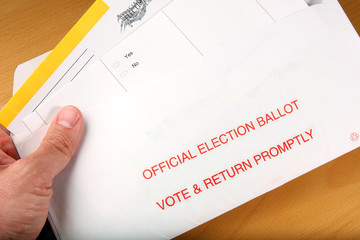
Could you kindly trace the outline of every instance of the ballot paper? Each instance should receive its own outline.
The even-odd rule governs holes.
[[[199,9],[203,9],[203,11],[207,11],[212,15],[209,17],[215,21],[212,25],[213,29],[231,30],[231,27],[223,28],[227,26],[227,22],[232,22],[236,23],[236,28],[239,29],[239,23],[245,25],[254,22],[253,20],[245,19],[249,15],[254,18],[258,18],[257,22],[265,21],[265,23],[276,21],[293,13],[307,7],[302,0],[263,0],[257,1],[258,7],[261,7],[267,14],[269,16],[264,18],[263,10],[260,17],[258,9],[240,6],[246,14],[243,16],[229,12],[229,14],[239,18],[237,19],[229,19],[221,17],[220,15],[215,18],[213,16],[214,12],[219,12],[216,2],[212,3],[215,7],[211,11],[204,1],[194,3],[189,1],[185,2],[183,1],[179,4],[185,4],[181,6],[178,4],[171,9],[178,11],[178,8],[192,10],[192,15],[197,16]],[[47,57],[50,52],[49,52],[18,66],[15,72],[13,94],[15,94],[20,87],[30,76],[40,64]],[[188,24],[187,28],[192,28],[196,36],[197,30],[191,21],[186,24]],[[209,32],[205,35],[199,35],[206,41],[213,38],[208,36]],[[235,7],[234,2],[230,2],[223,6],[224,8],[229,5]],[[217,31],[212,33],[219,38],[222,34]],[[126,2],[122,1],[122,4],[116,8],[120,8],[126,6]],[[205,25],[209,25],[209,18],[204,18]],[[273,21],[268,20],[270,16]],[[253,27],[249,26],[250,30],[251,31]],[[112,37],[110,39],[116,39],[116,37]],[[96,59],[98,57],[94,57],[92,60]],[[182,17],[183,13],[178,16]],[[193,6],[197,3],[197,7]],[[311,2],[306,3],[311,5]],[[220,22],[219,19],[223,18]],[[226,14],[229,11],[225,11]],[[45,92],[47,90],[41,90]],[[57,90],[51,90],[55,92]]]
[[[70,103],[79,106],[83,111],[86,127],[85,137],[77,155],[70,164],[55,180],[50,212],[58,237],[62,239],[165,239],[174,237],[190,229],[285,183],[359,146],[360,88],[359,80],[360,46],[358,37],[335,1],[311,6],[245,36],[235,35],[232,40],[227,41],[227,47],[211,53],[199,54],[206,49],[187,45],[185,55],[192,54],[195,59],[188,65],[176,70],[169,68],[167,73],[151,72],[151,68],[144,68],[144,75],[150,71],[153,76],[151,81],[136,84],[132,82],[118,81],[116,75],[121,73],[103,68],[112,64],[113,51],[106,54],[78,75],[77,79],[47,99],[35,113],[49,123],[59,107]],[[37,124],[33,113],[27,116],[27,121],[32,123],[32,134],[16,143],[22,157],[28,155],[37,147],[47,128],[46,124]],[[152,25],[150,20],[137,30],[139,35],[145,34]],[[98,103],[93,99],[97,92],[100,99],[108,94],[114,96]],[[127,50],[126,38],[114,51]],[[160,13],[154,17],[156,24],[164,13]]]
[[[165,29],[158,28],[158,32],[164,36],[167,30],[176,31],[186,39],[172,39],[180,42],[180,48],[184,44],[191,44],[200,56],[216,51],[218,47],[226,47],[225,43],[235,35],[246,35],[297,11],[306,8],[307,4],[302,0],[257,0],[229,1],[225,4],[217,0],[207,1],[203,0],[194,2],[189,0],[179,1],[163,0],[151,1],[147,0],[141,1],[132,1],[98,0],[55,49],[30,77],[18,93],[17,101],[12,101],[0,112],[0,122],[4,125],[14,134],[31,134],[32,127],[22,120],[29,114],[36,111],[43,101],[54,93],[65,84],[75,79],[81,71],[85,69],[114,47],[118,43],[130,36],[141,26],[147,22],[160,12],[166,20],[160,19],[165,25]],[[131,63],[125,69],[121,68],[122,72],[129,72],[134,67],[138,66],[139,62],[135,59],[140,57],[133,54]],[[147,45],[147,39],[137,39],[134,45],[140,45],[145,48],[150,48],[154,46]],[[42,121],[39,116],[37,121]],[[171,64],[171,60],[166,62]]]

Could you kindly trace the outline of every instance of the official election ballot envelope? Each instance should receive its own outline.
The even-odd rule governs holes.
[[[120,83],[127,85],[125,81],[119,83],[96,62],[71,83],[44,102],[38,113],[47,123],[62,104],[72,103],[82,109],[86,125],[85,136],[78,153],[67,168],[56,178],[50,212],[54,227],[60,239],[166,239],[174,237],[295,178],[359,146],[360,118],[360,80],[360,44],[358,38],[339,12],[337,2],[324,5],[308,8],[242,38],[238,38],[228,44],[228,48],[212,54],[200,61],[147,83],[140,84],[127,92],[123,91]],[[17,145],[21,155],[25,156],[35,150],[48,126],[34,126],[33,134]],[[101,78],[103,89],[96,90],[111,92],[112,98],[89,107],[80,96],[90,100],[97,91],[83,92],[85,86],[98,86],[96,80]],[[328,20],[335,15],[338,21]]]

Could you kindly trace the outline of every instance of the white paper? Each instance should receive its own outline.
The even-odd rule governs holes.
[[[104,1],[111,7],[102,18],[97,23],[60,66],[22,110],[11,123],[7,128],[14,134],[18,134],[31,133],[22,120],[29,114],[37,109],[37,108],[46,98],[50,96],[67,83],[71,82],[80,72],[89,66],[101,56],[134,31],[164,7],[172,1],[170,0],[158,0],[153,2],[147,6],[146,13],[141,21],[134,22],[133,24],[122,31],[117,16],[134,4],[134,1],[130,0],[115,1],[111,0]]]
[[[71,98],[71,103],[79,106],[83,111],[86,124],[85,139],[78,154],[66,169],[57,178],[54,184],[54,197],[51,204],[51,215],[61,239],[151,239],[172,238],[198,225],[283,184],[359,146],[354,137],[360,131],[359,118],[360,88],[358,67],[360,48],[358,38],[350,27],[343,29],[341,24],[328,26],[326,19],[336,16],[340,22],[345,18],[336,3],[329,3],[303,10],[244,38],[229,44],[228,49],[215,53],[192,65],[147,83],[95,106]],[[86,85],[86,78],[81,74],[77,80],[43,103],[41,115],[47,121],[60,104],[64,97]],[[25,156],[34,150],[39,139],[29,138],[18,150]],[[236,165],[240,174],[226,180],[222,174],[224,170],[234,171]],[[194,156],[180,164],[175,156],[184,154]],[[162,200],[167,198],[168,204],[174,206],[162,208]],[[203,190],[199,194],[194,193],[195,184]],[[279,146],[288,149],[280,154]],[[103,76],[94,72],[93,79]],[[268,124],[261,126],[267,118]]]
[[[265,26],[272,23],[276,20],[271,16],[271,12],[280,7],[283,15],[290,15],[299,10],[307,7],[302,0],[287,0],[295,4],[280,4],[279,0],[270,0],[274,3],[268,13],[265,7],[256,0],[230,1],[226,4],[218,0],[193,2],[194,1],[177,1],[165,0],[149,1],[146,9],[146,13],[142,20],[135,22],[130,26],[122,30],[121,26],[118,20],[119,15],[135,3],[129,0],[123,1],[107,0],[106,3],[110,6],[109,10],[94,27],[69,56],[22,110],[7,128],[14,134],[22,134],[26,133],[31,134],[32,127],[27,126],[27,120],[23,121],[30,113],[35,112],[42,103],[50,96],[67,83],[73,80],[85,69],[100,58],[106,53],[123,40],[137,32],[137,29],[160,12],[168,18],[167,23],[172,25],[173,31],[178,31],[202,56],[216,51],[220,48],[226,48],[226,42],[233,40],[233,35],[244,36]],[[147,44],[147,39],[142,39],[136,38],[135,46],[138,45],[149,48],[158,47],[162,46],[158,44],[153,45]],[[163,61],[172,63],[173,59]],[[158,31],[163,30],[165,35],[165,30],[159,27]],[[37,121],[41,121],[40,117]]]
[[[13,96],[16,92],[22,85],[30,76],[41,63],[47,57],[50,52],[48,52],[19,65],[16,69],[14,74],[13,89]]]

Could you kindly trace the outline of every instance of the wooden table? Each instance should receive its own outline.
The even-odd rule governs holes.
[[[357,149],[317,169],[247,203],[182,235],[177,239],[319,239],[360,239],[360,149]],[[16,66],[54,48],[66,33],[76,22],[93,2],[93,0],[0,0],[0,84],[0,104],[6,103],[12,95],[13,74]],[[360,1],[354,0],[339,0],[356,29],[360,32]]]

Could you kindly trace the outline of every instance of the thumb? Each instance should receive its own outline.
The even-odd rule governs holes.
[[[28,166],[34,174],[42,176],[43,180],[50,183],[56,175],[65,168],[76,149],[80,141],[83,127],[83,118],[80,111],[76,108],[72,106],[66,106],[59,112],[51,124],[39,148],[35,152],[24,159],[28,164],[33,166]]]

